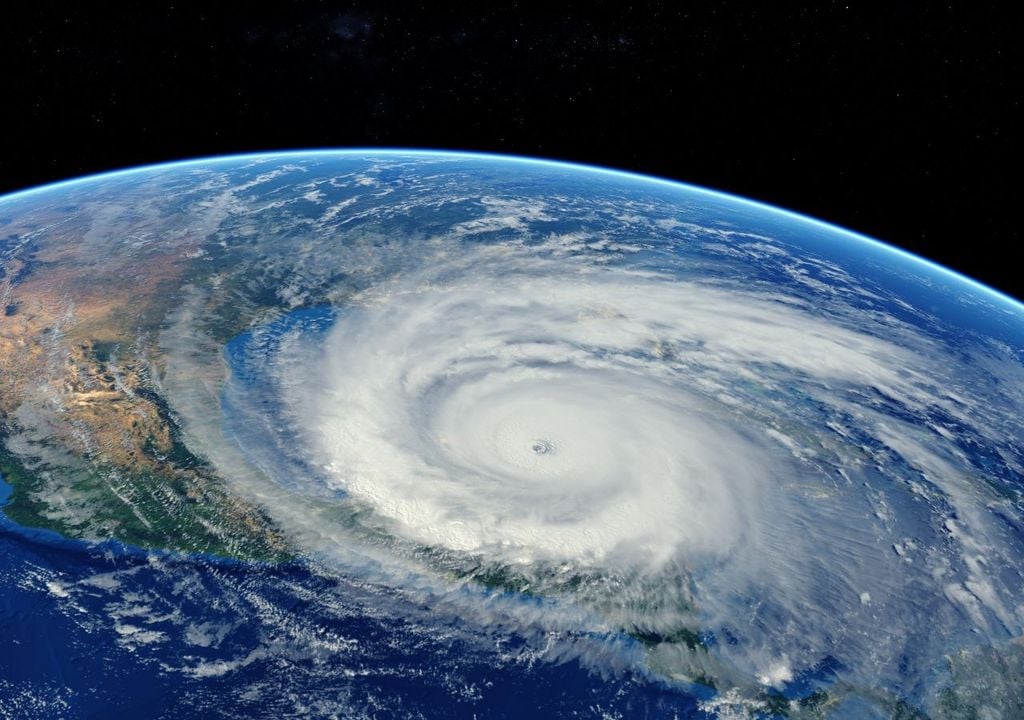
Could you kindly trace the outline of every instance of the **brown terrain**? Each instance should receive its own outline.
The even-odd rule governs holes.
[[[106,519],[100,526],[83,516],[69,521],[65,513],[58,523],[47,509],[46,487],[33,482],[32,462],[3,447],[8,467],[0,464],[0,470],[16,489],[6,513],[18,521],[92,539],[108,536],[144,545],[162,545],[174,549],[223,551],[229,545],[252,539],[257,556],[280,555],[285,545],[261,512],[227,492],[208,465],[185,449],[172,415],[156,391],[152,378],[160,372],[161,359],[155,349],[154,332],[171,304],[188,264],[181,244],[171,251],[119,254],[88,252],[80,240],[82,229],[63,228],[61,233],[46,233],[46,241],[32,240],[0,257],[0,443],[27,430],[23,418],[29,417],[46,429],[34,428],[33,438],[46,435],[45,445],[61,448],[98,473],[89,501],[100,506]],[[157,489],[138,485],[160,483],[161,503],[138,501]],[[112,473],[129,480],[118,487],[98,480]],[[191,527],[191,534],[172,531],[184,522]],[[22,460],[20,470],[9,466]]]

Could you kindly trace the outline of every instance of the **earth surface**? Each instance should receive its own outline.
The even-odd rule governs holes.
[[[448,153],[357,151],[216,158],[86,178],[0,198],[0,717],[335,717],[1024,718],[1024,353],[1024,306],[962,277],[849,231],[736,198],[666,181],[550,162]]]

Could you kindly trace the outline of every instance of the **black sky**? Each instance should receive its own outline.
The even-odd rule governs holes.
[[[491,4],[282,2],[262,11],[247,3],[206,3],[205,9],[146,2],[128,9],[92,3],[22,5],[0,21],[0,109],[3,121],[0,191],[130,165],[229,152],[308,147],[403,146],[470,149],[542,156],[617,167],[705,185],[802,211],[911,249],[1024,299],[1020,222],[1022,95],[1024,76],[1018,29],[998,6],[979,3],[798,4],[760,3],[757,10],[721,2],[614,4],[548,2],[546,12]]]

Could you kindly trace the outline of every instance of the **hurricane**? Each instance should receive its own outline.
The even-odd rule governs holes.
[[[176,287],[147,322],[103,346],[112,389],[130,385],[126,355],[144,358],[145,371],[132,397],[157,397],[172,440],[159,454],[223,483],[228,516],[250,529],[265,522],[279,550],[261,552],[255,576],[271,588],[259,607],[276,607],[276,593],[303,598],[282,616],[300,637],[315,637],[333,624],[320,593],[274,576],[275,552],[317,578],[335,578],[361,609],[468,643],[465,662],[483,667],[577,666],[585,676],[682,693],[693,716],[850,717],[917,707],[941,717],[985,674],[997,709],[1012,707],[1024,612],[1022,511],[1024,374],[1020,353],[1024,319],[1020,306],[958,276],[831,226],[685,186],[570,166],[448,155],[381,154],[223,160],[118,180],[128,192],[127,225],[145,224],[157,239],[131,246],[131,233],[103,233],[130,250],[124,264],[167,250],[176,267],[145,287]],[[8,448],[26,456],[54,402],[40,395],[11,415]],[[297,664],[303,640],[286,651],[259,642],[219,667],[226,678],[272,662]],[[213,532],[235,556],[254,543],[205,519],[191,533]],[[112,202],[87,183],[67,189],[77,206]],[[170,216],[154,187],[179,198]],[[156,522],[137,501],[132,507],[151,530]],[[81,416],[76,433],[90,438],[90,416]],[[356,646],[334,639],[325,656]],[[84,297],[73,312],[93,324]]]

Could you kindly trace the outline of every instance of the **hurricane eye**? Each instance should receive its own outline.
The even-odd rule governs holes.
[[[533,453],[537,455],[546,455],[554,453],[555,449],[554,444],[547,440],[537,440],[531,444],[530,448]]]

